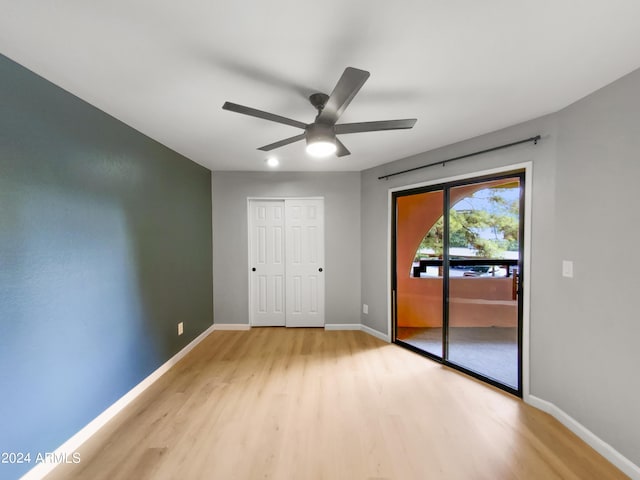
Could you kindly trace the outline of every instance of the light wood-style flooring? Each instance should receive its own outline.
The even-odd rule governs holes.
[[[127,480],[162,479],[182,480],[309,479],[489,480],[514,479],[621,479],[626,477],[553,418],[500,391],[411,352],[358,331],[326,331],[318,329],[255,328],[249,331],[216,331],[80,448],[81,464],[59,466],[47,479]]]

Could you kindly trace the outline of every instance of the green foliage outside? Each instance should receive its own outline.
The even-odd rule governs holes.
[[[478,191],[472,196],[459,201],[456,206],[469,206],[468,210],[460,208],[450,210],[449,214],[450,240],[450,247],[459,247],[473,249],[478,257],[493,258],[504,258],[506,251],[518,251],[519,219],[519,199],[507,199],[515,195],[504,195],[506,188],[492,188]],[[441,258],[443,251],[443,241],[444,229],[442,216],[433,226],[421,242],[418,253],[425,251],[435,252],[429,254]]]

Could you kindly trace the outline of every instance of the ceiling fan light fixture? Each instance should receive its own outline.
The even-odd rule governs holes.
[[[337,151],[337,147],[335,139],[335,134],[332,125],[328,125],[316,123],[308,125],[305,133],[307,145],[306,148],[306,152],[310,155],[319,158],[325,157],[333,154]]]
[[[306,148],[306,152],[311,156],[319,158],[326,157],[335,153],[337,149],[335,142],[330,141],[326,140],[313,140],[308,142]]]

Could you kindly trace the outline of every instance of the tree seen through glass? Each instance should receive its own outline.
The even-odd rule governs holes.
[[[519,187],[512,184],[507,187],[498,187],[482,189],[456,203],[449,212],[449,227],[450,231],[449,246],[468,249],[473,256],[488,258],[505,258],[507,252],[517,252],[519,248],[518,238],[519,232]],[[443,217],[439,218],[423,239],[416,254],[416,261],[420,258],[435,257],[442,258],[444,244],[443,239],[444,230]]]

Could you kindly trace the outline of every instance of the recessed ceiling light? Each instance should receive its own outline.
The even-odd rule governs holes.
[[[275,157],[271,156],[273,157],[268,157],[266,160],[267,165],[272,168],[277,168],[275,167],[279,166],[279,160]]]

